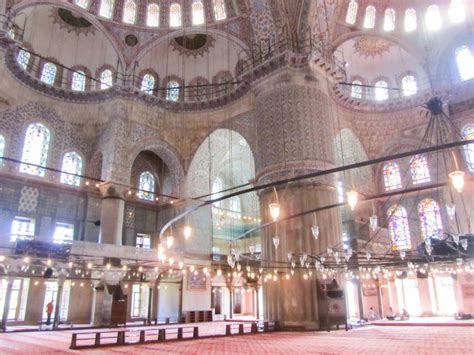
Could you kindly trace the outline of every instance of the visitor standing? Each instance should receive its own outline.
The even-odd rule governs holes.
[[[52,300],[47,304],[46,308],[47,318],[46,324],[49,325],[51,324],[51,316],[54,310],[54,303],[53,305],[54,300]]]

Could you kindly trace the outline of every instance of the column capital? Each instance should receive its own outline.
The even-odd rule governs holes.
[[[116,199],[123,199],[125,198],[125,194],[129,191],[128,187],[111,181],[107,181],[102,183],[99,185],[99,190],[103,199],[109,199],[107,198]]]

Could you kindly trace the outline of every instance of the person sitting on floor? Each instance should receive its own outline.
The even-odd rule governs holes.
[[[379,318],[378,314],[374,311],[373,307],[370,307],[369,314],[369,321],[374,321],[379,319]]]
[[[389,306],[389,310],[387,314],[387,320],[395,320],[396,316],[396,314],[391,306],[390,308]]]
[[[400,318],[400,320],[409,320],[409,316],[410,317],[408,312],[404,307],[402,313],[402,314]]]

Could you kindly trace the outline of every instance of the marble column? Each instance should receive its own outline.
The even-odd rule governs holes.
[[[334,122],[330,114],[330,101],[327,91],[325,78],[320,77],[309,68],[295,70],[287,69],[261,83],[257,88],[256,107],[257,137],[258,141],[256,179],[259,184],[271,182],[307,173],[328,169],[335,166]],[[263,255],[267,267],[289,266],[287,253],[316,255],[327,248],[341,243],[341,224],[339,210],[330,209],[280,223],[275,227],[265,228],[262,241]],[[280,273],[276,280],[263,283],[264,307],[264,318],[270,320],[279,320],[283,328],[319,329],[317,282],[314,275],[308,280],[303,280],[303,272],[296,271],[293,277],[288,280]],[[337,203],[336,176],[325,177],[297,182],[277,188],[281,209],[280,218],[301,212]],[[274,191],[270,189],[259,192],[260,208],[262,221],[267,222],[271,220],[268,204],[275,201]],[[311,230],[315,216],[320,230],[320,236],[317,241],[312,237]],[[276,250],[271,239],[277,233],[280,238],[280,245]]]
[[[5,298],[4,306],[2,311],[2,315],[1,330],[6,331],[7,327],[8,316],[11,297],[12,289],[13,287],[14,277],[10,276],[7,279],[7,287],[6,291]]]
[[[112,244],[119,246],[122,246],[122,237],[124,218],[124,212],[125,204],[124,195],[126,192],[126,188],[122,186],[116,185],[110,182],[106,182],[100,185],[100,189],[102,196],[100,227],[99,243]]]
[[[62,299],[63,288],[66,277],[62,274],[58,279],[58,285],[57,294],[55,302],[56,311],[55,312],[53,322],[53,329],[58,329],[59,327],[60,319],[61,315],[60,315]]]

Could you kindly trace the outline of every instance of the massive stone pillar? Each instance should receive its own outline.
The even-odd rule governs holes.
[[[100,190],[103,197],[102,198],[99,243],[112,244],[119,246],[122,245],[122,237],[124,217],[125,200],[124,199],[125,187],[112,184],[112,183],[107,182],[100,185]]]
[[[330,104],[325,79],[318,77],[307,68],[297,70],[287,69],[267,80],[257,87],[256,110],[257,132],[258,142],[256,179],[259,184],[266,183],[301,174],[323,170],[335,166],[333,121],[330,112]],[[263,238],[263,257],[269,267],[284,267],[289,265],[287,256],[288,252],[299,254],[317,255],[328,247],[339,244],[341,240],[341,225],[339,212],[336,208],[317,212],[316,219],[320,229],[320,238],[316,241],[312,236],[311,229],[315,216],[311,214],[284,222],[278,224],[278,231],[274,227],[265,228]],[[317,285],[315,275],[307,280],[303,278],[303,271],[297,271],[289,280],[280,273],[276,280],[263,283],[265,319],[279,320],[282,326],[288,328],[295,327],[309,329],[319,329]],[[337,195],[334,175],[321,178],[302,181],[277,188],[281,207],[280,218],[312,209],[337,203]],[[274,192],[270,189],[260,193],[260,209],[263,222],[271,221],[268,205],[274,201]],[[275,250],[272,239],[276,232],[280,238],[280,246]]]

